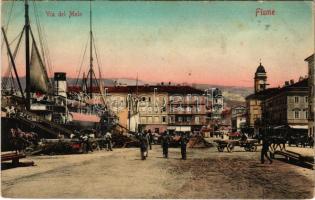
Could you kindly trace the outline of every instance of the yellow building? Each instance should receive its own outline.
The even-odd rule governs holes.
[[[247,127],[252,128],[254,128],[255,123],[261,119],[262,112],[261,109],[261,100],[264,96],[264,93],[262,93],[266,90],[267,82],[267,75],[264,66],[263,67],[261,63],[260,64],[257,68],[254,79],[254,94],[252,94],[246,97],[246,111],[247,109],[246,117],[246,121]]]

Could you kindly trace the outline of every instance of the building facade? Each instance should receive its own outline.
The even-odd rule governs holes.
[[[162,132],[166,130],[168,126],[168,117],[167,106],[168,94],[167,90],[158,86],[119,86],[117,87],[106,87],[105,90],[106,105],[108,105],[108,109],[113,111],[119,118],[119,123],[129,129],[133,131],[138,131],[138,129],[149,129],[153,132]]]
[[[308,113],[309,111],[308,118],[308,135],[314,137],[315,133],[314,116],[315,112],[315,108],[314,104],[315,100],[314,93],[315,88],[314,87],[315,83],[314,76],[314,67],[315,69],[314,62],[314,54],[305,59],[305,60],[308,64],[308,78],[309,76],[308,83]]]
[[[232,132],[241,132],[241,128],[243,128],[245,126],[246,122],[246,107],[244,106],[235,106],[234,108],[233,106],[231,113],[232,111],[231,120],[232,128]]]
[[[222,113],[224,109],[224,98],[222,94],[222,91],[218,88],[211,88],[205,90],[205,98],[206,110],[208,117],[209,120],[218,120],[222,119]]]
[[[206,104],[204,92],[187,86],[184,88],[179,88],[176,90],[169,91],[168,102],[168,124],[169,124],[168,128],[177,131],[189,131],[200,130],[202,126],[206,125],[207,121],[206,120]]]
[[[302,129],[306,130],[308,122],[308,103],[309,99],[308,94],[308,79],[306,78],[296,83],[291,82],[291,84],[278,89],[274,92],[266,96],[262,104],[263,115],[262,119],[264,124],[269,124],[267,125],[273,127],[282,126],[287,126],[293,129]]]
[[[124,86],[106,87],[104,88],[103,97],[96,88],[93,97],[93,104],[101,103],[105,101],[107,108],[113,112],[118,116],[120,125],[132,131],[151,130],[151,131],[160,133],[166,130],[183,131],[189,131],[200,130],[203,126],[207,125],[206,98],[205,92],[189,86],[159,85],[143,85],[139,86]],[[71,87],[69,91],[74,90]]]

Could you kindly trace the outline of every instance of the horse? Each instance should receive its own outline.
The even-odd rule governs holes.
[[[276,151],[278,148],[279,146],[280,151],[281,151],[285,150],[285,145],[287,141],[285,137],[277,136],[272,137],[270,139],[271,143],[270,147],[272,151]]]

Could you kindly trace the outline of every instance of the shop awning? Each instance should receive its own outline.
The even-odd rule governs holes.
[[[100,118],[96,115],[88,114],[81,113],[71,112],[72,117],[72,121],[93,122],[100,122]]]
[[[289,125],[290,128],[295,129],[308,129],[308,126],[306,125]]]

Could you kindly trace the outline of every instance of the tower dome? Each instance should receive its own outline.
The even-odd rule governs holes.
[[[257,69],[256,72],[257,73],[266,73],[264,66],[260,63],[260,64]]]
[[[267,75],[264,67],[261,63],[261,61],[259,65],[257,68],[255,75],[254,81],[255,93],[257,93],[266,89],[267,83]]]

